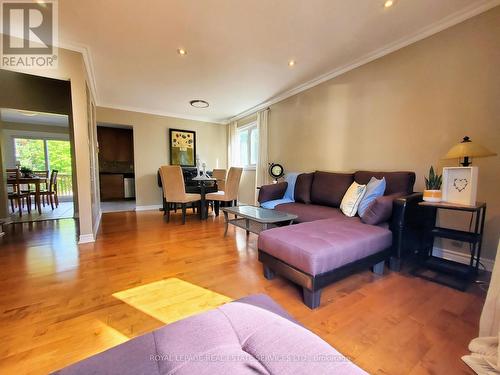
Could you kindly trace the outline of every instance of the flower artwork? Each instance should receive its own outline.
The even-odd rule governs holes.
[[[194,131],[189,131],[173,129],[170,129],[170,165],[191,166],[195,166],[196,162],[195,157],[196,154],[195,133]]]

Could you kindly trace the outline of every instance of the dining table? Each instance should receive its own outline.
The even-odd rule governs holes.
[[[47,184],[49,178],[36,176],[32,176],[30,177],[19,177],[18,179],[14,178],[7,178],[7,185],[13,185],[17,184],[22,185],[28,185],[32,184],[35,185],[35,203],[37,207],[39,214],[42,214],[40,187],[40,185],[44,183]]]

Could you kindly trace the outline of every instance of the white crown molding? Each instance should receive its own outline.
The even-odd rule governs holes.
[[[352,62],[313,79],[280,94],[270,99],[244,111],[233,117],[228,119],[226,123],[238,120],[266,108],[271,105],[281,101],[306,90],[361,66],[435,34],[446,29],[495,7],[500,5],[500,0],[485,0],[472,5],[452,14],[437,22],[423,28],[417,32],[396,41],[372,52]]]
[[[90,89],[96,103],[99,103],[99,98],[95,76],[95,72],[90,47],[82,44],[76,44],[72,43],[60,42],[57,47],[61,48],[81,53],[83,58],[85,67],[88,75]]]
[[[175,113],[168,112],[164,111],[153,110],[145,108],[126,106],[119,105],[110,103],[99,103],[98,106],[101,107],[120,110],[141,113],[161,116],[174,118],[188,120],[225,125],[228,122],[225,120],[219,120],[215,121],[207,117],[199,116],[186,115]]]

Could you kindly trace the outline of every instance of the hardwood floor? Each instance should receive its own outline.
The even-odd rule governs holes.
[[[235,299],[254,293],[266,293],[280,303],[297,319],[371,374],[472,374],[459,357],[467,352],[467,343],[476,335],[483,297],[477,293],[464,293],[406,275],[386,271],[385,276],[377,276],[368,271],[351,276],[324,289],[321,308],[311,311],[301,303],[300,289],[280,278],[270,281],[263,279],[261,266],[256,257],[256,236],[251,234],[247,240],[243,230],[230,228],[228,236],[223,238],[223,219],[211,217],[204,223],[189,214],[187,225],[180,225],[180,215],[175,215],[169,224],[163,221],[161,212],[115,212],[104,215],[97,243],[77,246],[75,242],[76,232],[73,219],[6,226],[6,236],[0,239],[0,374],[45,374],[161,326],[162,322],[113,296],[113,294],[168,278],[175,277]]]

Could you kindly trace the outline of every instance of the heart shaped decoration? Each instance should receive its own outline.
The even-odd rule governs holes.
[[[462,192],[466,188],[468,184],[468,180],[465,178],[461,179],[455,178],[453,184],[454,188],[460,192]]]

